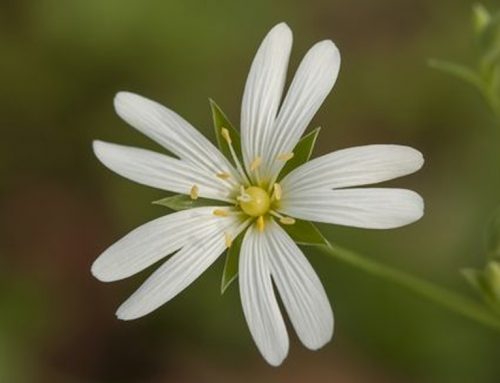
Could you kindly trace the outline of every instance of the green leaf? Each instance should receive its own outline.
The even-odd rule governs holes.
[[[282,179],[286,175],[299,166],[303,164],[309,160],[311,156],[319,133],[321,128],[318,127],[303,137],[298,143],[294,149],[294,155],[286,164],[283,168],[279,175],[279,179]]]
[[[456,77],[474,86],[482,91],[484,87],[484,85],[481,79],[476,72],[469,68],[465,66],[458,64],[440,60],[432,59],[428,61],[428,65],[432,68],[436,69]]]
[[[240,134],[234,127],[220,107],[216,104],[214,100],[209,99],[212,115],[215,133],[218,146],[222,153],[232,162],[233,162],[232,156],[230,151],[229,146],[221,134],[221,129],[224,128],[228,129],[231,137],[233,147],[236,154],[240,161],[242,161],[241,141]]]
[[[476,34],[480,35],[489,24],[491,20],[491,15],[487,9],[481,4],[473,4],[473,23]]]
[[[328,243],[319,230],[314,224],[308,221],[300,220],[296,220],[295,224],[291,225],[282,225],[282,227],[298,245],[309,245],[313,246],[320,245],[324,245]]]
[[[227,251],[225,261],[222,278],[221,285],[221,294],[223,294],[234,280],[236,280],[238,273],[239,255],[243,238],[243,233],[241,233],[233,242]]]
[[[224,202],[208,199],[202,198],[198,198],[195,200],[191,199],[190,196],[180,194],[171,196],[152,202],[154,204],[164,206],[172,210],[177,211],[189,209],[197,207],[212,206],[225,206]]]

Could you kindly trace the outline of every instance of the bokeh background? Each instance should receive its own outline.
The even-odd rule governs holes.
[[[268,367],[257,351],[246,328],[235,285],[222,297],[219,290],[223,262],[219,261],[175,300],[145,318],[131,322],[118,322],[113,312],[151,271],[115,284],[103,284],[92,278],[89,267],[102,250],[133,228],[168,211],[149,202],[165,196],[161,191],[134,184],[106,170],[93,156],[90,143],[95,139],[160,149],[120,120],[113,111],[112,98],[118,90],[131,90],[168,105],[213,139],[208,98],[213,97],[234,121],[238,121],[242,91],[251,60],[264,34],[275,24],[285,20],[295,33],[290,76],[307,48],[325,37],[334,40],[342,52],[342,66],[337,85],[310,127],[323,126],[315,155],[346,147],[374,143],[399,143],[413,146],[425,153],[426,165],[420,173],[389,183],[414,189],[426,198],[426,215],[420,222],[398,230],[378,231],[322,226],[328,239],[373,258],[473,296],[458,270],[466,266],[483,266],[483,230],[492,210],[500,203],[500,133],[481,98],[465,84],[427,67],[426,60],[435,56],[473,64],[476,55],[471,26],[471,1],[448,0],[238,1],[203,1],[1,0],[0,11],[0,381],[13,383],[248,382],[431,383],[500,382],[500,334],[353,268],[307,249],[333,303],[336,317],[335,340],[316,353],[303,348],[292,333],[291,353],[281,368]]]

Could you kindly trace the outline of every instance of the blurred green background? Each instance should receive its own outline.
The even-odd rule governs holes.
[[[392,382],[493,383],[500,381],[500,335],[493,331],[341,263],[306,250],[327,289],[336,314],[335,340],[316,353],[303,348],[293,334],[290,355],[281,368],[270,368],[259,355],[248,333],[235,286],[220,297],[221,260],[181,295],[148,317],[132,322],[117,321],[114,311],[151,271],[109,286],[91,278],[90,265],[100,252],[131,229],[167,211],[149,203],[164,196],[160,191],[134,184],[108,171],[94,158],[90,143],[96,138],[124,144],[160,149],[116,117],[111,102],[118,90],[134,91],[168,105],[212,138],[208,97],[214,98],[235,122],[239,120],[240,99],[250,63],[261,39],[274,24],[285,20],[295,33],[290,76],[304,53],[314,42],[327,38],[334,40],[342,52],[342,66],[337,85],[311,125],[324,127],[315,155],[350,146],[377,143],[398,143],[414,146],[424,153],[427,163],[420,173],[389,183],[417,190],[426,200],[426,216],[416,224],[392,231],[374,231],[337,227],[322,227],[330,240],[384,262],[474,296],[457,271],[464,266],[483,266],[483,229],[493,209],[500,203],[500,133],[479,95],[455,79],[428,68],[425,61],[431,57],[474,63],[470,1],[395,0],[279,1],[44,1],[0,0],[0,382],[126,383],[131,382],[289,382],[388,383]]]

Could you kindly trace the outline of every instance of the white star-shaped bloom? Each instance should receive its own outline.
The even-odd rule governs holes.
[[[272,365],[279,365],[288,353],[289,339],[276,294],[280,296],[293,327],[303,344],[310,349],[319,349],[332,338],[334,323],[332,310],[323,286],[304,254],[283,227],[302,220],[374,229],[396,228],[416,221],[423,215],[423,200],[417,193],[405,189],[355,187],[377,183],[415,172],[423,165],[421,152],[406,146],[394,145],[368,145],[336,151],[307,162],[280,178],[280,171],[293,156],[294,149],[315,114],[335,83],[340,68],[340,54],[333,42],[328,40],[317,43],[305,55],[283,100],[282,96],[292,43],[292,32],[286,24],[282,23],[273,28],[264,39],[253,61],[244,91],[241,114],[241,161],[229,130],[223,128],[221,134],[231,154],[228,158],[208,140],[179,115],[155,102],[131,93],[121,92],[115,98],[115,110],[128,123],[176,156],[169,156],[142,149],[95,141],[93,150],[100,161],[111,170],[133,181],[163,190],[186,195],[194,199],[218,200],[217,206],[204,206],[176,212],[154,220],[134,230],[107,249],[92,265],[92,274],[101,281],[116,281],[130,276],[171,255],[117,311],[118,319],[129,320],[146,315],[176,296],[217,260],[239,235],[243,236],[238,264],[239,288],[244,314],[254,341],[264,358]]]

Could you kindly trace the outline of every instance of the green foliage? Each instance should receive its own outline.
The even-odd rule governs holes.
[[[227,251],[225,261],[221,283],[221,294],[223,294],[232,282],[236,280],[238,273],[239,255],[244,234],[244,231],[234,240],[231,246]]]
[[[496,261],[490,261],[483,270],[472,269],[472,268],[462,270],[462,273],[467,281],[481,296],[487,304],[488,304],[500,314],[500,263]]]
[[[179,194],[171,196],[153,202],[153,204],[164,206],[172,210],[177,211],[189,209],[197,207],[212,206],[226,206],[223,202],[215,200],[208,199],[202,198],[198,198],[194,200],[190,198],[190,196]]]
[[[500,11],[492,15],[482,4],[475,4],[473,8],[472,16],[474,35],[478,49],[478,56],[474,69],[461,64],[445,61],[432,59],[428,61],[429,66],[456,77],[474,86],[480,93],[500,123]]]
[[[220,150],[229,160],[229,161],[233,162],[232,157],[228,143],[224,139],[221,134],[221,129],[224,128],[228,129],[232,140],[232,145],[236,154],[240,161],[242,161],[241,140],[240,133],[234,127],[226,115],[216,103],[213,99],[209,99],[215,133],[218,146]]]
[[[286,175],[296,168],[309,160],[311,156],[319,133],[322,128],[318,127],[312,131],[308,134],[302,137],[294,149],[294,155],[286,164],[283,168],[279,175],[279,179],[282,179]]]

